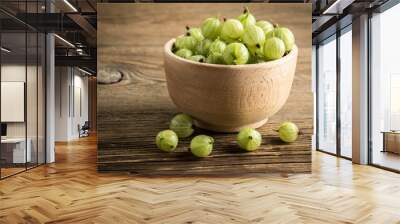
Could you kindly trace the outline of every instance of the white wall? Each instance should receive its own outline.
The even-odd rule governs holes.
[[[68,141],[79,138],[78,125],[83,125],[88,119],[88,78],[76,68],[68,67],[56,67],[56,75],[55,108],[55,129],[56,127],[55,138],[56,141]],[[81,108],[78,108],[80,104]]]
[[[1,68],[1,81],[18,81],[25,82],[26,69],[25,64],[23,65],[13,64],[10,64],[6,65],[2,65]],[[26,126],[24,122],[10,122],[12,123],[7,123],[7,137],[25,137],[25,126]],[[6,108],[1,108],[1,110],[6,110]]]
[[[44,162],[45,139],[44,138],[45,134],[44,125],[45,127],[44,112],[44,98],[45,100],[44,91],[44,75],[40,66],[38,67],[29,65],[13,63],[14,64],[3,64],[1,67],[2,82],[24,82],[26,85],[26,108],[24,101],[22,108],[19,108],[21,113],[26,113],[26,119],[21,122],[5,122],[7,125],[7,138],[24,138],[26,135],[29,140],[31,150],[32,160],[34,163],[38,157],[40,163]],[[2,112],[17,113],[12,111],[6,111],[14,109],[9,107],[1,107]],[[20,94],[24,94],[24,90],[20,90]],[[7,95],[2,95],[2,98],[7,97]]]
[[[81,77],[82,73],[79,73],[77,76],[75,72],[75,77],[74,81],[75,91],[79,88],[81,96],[80,99],[81,111],[82,109],[81,113],[76,109],[78,109],[76,106],[77,102],[75,102],[75,119],[72,120],[72,126],[74,127],[72,130],[72,135],[76,137],[79,137],[78,129],[76,128],[80,123],[81,127],[85,122],[86,121],[88,121],[89,115],[89,110],[88,108],[89,104],[88,99],[89,101],[88,81],[88,77],[86,76],[82,76]],[[75,95],[75,100],[78,100],[76,96]],[[76,91],[75,94],[77,94]]]
[[[5,64],[1,66],[1,81],[12,81],[25,82],[26,70],[25,63],[24,65],[16,64]],[[7,122],[7,136],[10,137],[25,137],[25,122]],[[31,72],[34,68],[32,66],[28,66],[27,68],[28,70],[28,74],[31,74]],[[32,95],[34,94],[36,97],[36,93],[32,93],[28,93],[28,95]],[[7,110],[7,108],[1,108],[1,110]]]
[[[68,141],[69,137],[68,135],[69,131],[69,122],[68,124],[69,118],[69,95],[68,97],[70,81],[69,67],[56,67],[55,70],[55,141]]]

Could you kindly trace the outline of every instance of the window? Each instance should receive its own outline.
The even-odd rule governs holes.
[[[400,170],[400,82],[400,65],[397,54],[400,52],[400,34],[396,28],[400,19],[400,5],[397,5],[379,14],[375,14],[371,19],[371,81],[370,114],[371,128],[370,133],[372,144],[370,155],[370,159],[373,164],[397,170]]]
[[[318,96],[318,102],[317,106],[318,114],[318,128],[317,132],[318,140],[317,149],[332,153],[336,153],[336,74],[336,36],[333,36],[324,42],[325,43],[320,44],[317,51],[318,57],[317,61],[318,65],[318,82],[317,86]]]
[[[341,30],[318,45],[317,56],[317,116],[318,123],[317,130],[317,149],[326,152],[334,154],[350,159],[352,156],[352,27],[351,24]]]
[[[341,121],[340,128],[340,154],[345,157],[352,158],[352,38],[351,25],[343,29],[340,39],[340,123]]]
[[[46,41],[45,34],[40,32],[34,28],[30,28],[7,14],[0,12],[0,17],[10,22],[8,23],[0,23],[0,77],[1,103],[0,108],[1,116],[1,135],[2,137],[0,147],[0,179],[10,176],[45,163],[45,60],[46,56],[45,47]],[[39,1],[24,2],[20,1],[18,5],[21,11],[18,13],[35,13],[40,12],[40,6],[44,3]],[[6,6],[10,3],[0,1],[0,6]]]

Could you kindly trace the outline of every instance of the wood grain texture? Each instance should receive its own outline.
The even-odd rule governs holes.
[[[197,26],[204,18],[217,15],[229,17],[234,17],[242,12],[244,4],[98,4],[98,57],[99,73],[122,73],[122,81],[115,84],[98,85],[98,168],[102,171],[112,171],[121,170],[141,174],[185,175],[196,174],[210,175],[218,173],[234,173],[238,171],[242,173],[255,172],[309,172],[311,165],[311,146],[313,99],[311,91],[311,4],[262,4],[246,4],[257,18],[264,19],[286,26],[294,32],[299,50],[298,61],[292,89],[287,102],[279,112],[270,118],[269,122],[260,129],[265,141],[261,150],[256,153],[237,153],[237,147],[234,142],[235,135],[208,133],[216,138],[214,157],[203,160],[195,160],[184,152],[188,146],[188,140],[184,140],[175,154],[162,154],[155,148],[154,139],[158,131],[168,128],[168,122],[177,111],[168,95],[163,64],[163,45],[170,39],[184,33],[185,25]],[[279,123],[288,120],[298,123],[304,134],[297,143],[284,145],[275,139],[277,135],[272,133],[272,129],[276,129]],[[225,159],[219,159],[221,154],[228,155]],[[297,151],[298,155],[288,155],[293,151]],[[206,133],[200,129],[196,133]],[[161,162],[166,160],[171,162]]]
[[[400,217],[400,175],[372,167],[353,164],[349,161],[318,152],[313,152],[312,174],[281,175],[277,174],[250,175],[239,177],[195,177],[153,178],[130,176],[125,173],[97,173],[96,168],[96,137],[90,137],[71,142],[56,145],[56,163],[42,166],[10,178],[0,181],[0,224],[28,223],[87,224],[97,223],[102,224],[124,223],[153,224],[223,223],[236,224],[262,223],[271,224],[336,224],[340,223],[375,224],[400,224]]]

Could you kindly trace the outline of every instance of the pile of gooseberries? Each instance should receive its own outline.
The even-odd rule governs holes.
[[[190,27],[186,26],[186,34],[181,36],[177,37],[173,45],[172,50],[177,56],[193,61],[205,63],[234,65],[247,64],[254,64],[279,59],[291,51],[295,43],[295,39],[293,33],[287,28],[275,25],[265,20],[256,20],[254,16],[250,13],[249,9],[245,8],[244,12],[236,18],[226,19],[225,17],[222,22],[218,17],[211,17],[204,20],[200,27]]]
[[[170,122],[169,129],[161,131],[156,135],[156,144],[159,149],[166,152],[173,152],[176,150],[180,138],[186,138],[191,136],[194,133],[193,118],[186,114],[176,114]],[[257,150],[262,145],[262,136],[258,131],[253,128],[246,127],[241,129],[237,136],[237,144],[242,149],[249,152]],[[210,155],[213,150],[214,138],[206,135],[197,135],[191,140],[190,147],[190,152],[197,157],[206,157]],[[279,136],[282,141],[288,143],[295,142],[299,134],[299,129],[293,122],[283,122],[276,131],[279,132]]]

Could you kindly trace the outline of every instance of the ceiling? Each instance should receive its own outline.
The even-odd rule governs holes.
[[[313,0],[313,22],[312,26],[313,36],[313,44],[316,44],[332,35],[337,31],[345,27],[351,23],[353,18],[358,16],[369,11],[372,11],[389,1],[390,0]]]
[[[9,9],[15,12],[23,12],[46,13],[46,0],[1,0],[0,7]],[[95,12],[97,11],[96,7],[97,1],[95,0],[68,0],[69,3],[76,9],[81,12]],[[47,0],[48,5],[53,8],[53,12],[66,12],[66,13],[75,11],[63,0]]]
[[[7,53],[7,58],[15,60],[26,57],[30,58],[37,54],[36,40],[30,40],[39,33],[49,32],[57,34],[55,42],[56,65],[73,66],[78,66],[83,65],[92,71],[96,71],[96,63],[97,51],[96,53],[97,11],[96,0],[0,0],[0,23],[2,31],[2,45],[13,51]],[[27,36],[28,46],[25,42],[25,32],[28,32]],[[35,35],[28,34],[32,31]]]

